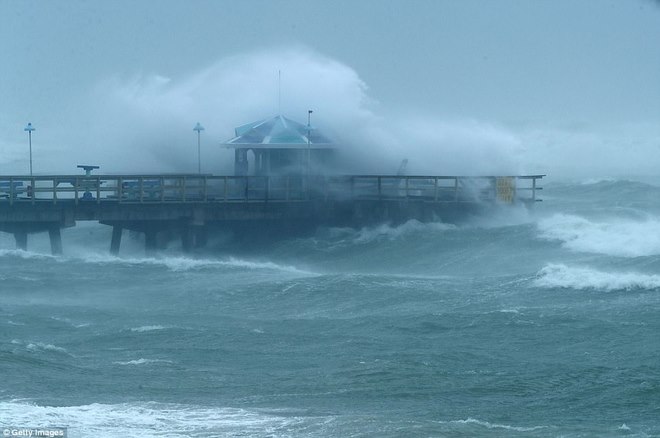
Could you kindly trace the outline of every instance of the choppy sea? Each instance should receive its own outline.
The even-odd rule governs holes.
[[[0,427],[66,426],[70,437],[211,437],[223,436],[460,437],[641,437],[660,436],[660,185],[622,180],[607,180],[568,184],[548,183],[534,211],[510,207],[457,224],[408,222],[400,226],[383,225],[361,229],[325,228],[312,235],[244,245],[222,235],[212,236],[208,248],[186,256],[176,242],[155,257],[146,257],[139,236],[125,236],[120,257],[108,256],[110,228],[84,223],[63,233],[65,256],[50,257],[47,235],[31,236],[29,252],[14,251],[11,235],[0,236]]]

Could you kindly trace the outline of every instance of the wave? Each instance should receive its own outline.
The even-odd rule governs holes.
[[[383,224],[371,227],[364,227],[358,230],[351,228],[330,228],[329,233],[331,238],[336,238],[358,244],[364,244],[382,240],[395,240],[399,238],[413,234],[425,234],[433,232],[442,232],[457,229],[455,225],[438,222],[423,223],[413,219],[396,226],[389,224]]]
[[[169,360],[157,359],[148,359],[140,358],[140,359],[125,361],[117,361],[113,362],[113,364],[122,365],[141,365],[159,363],[167,363],[171,364],[173,362]]]
[[[169,328],[161,325],[150,325],[148,326],[142,326],[138,327],[130,328],[130,331],[135,332],[146,332],[150,331],[163,330]]]
[[[93,404],[74,406],[42,406],[18,401],[0,402],[0,418],[10,424],[27,424],[37,426],[41,425],[45,426],[54,424],[66,426],[71,436],[94,437],[137,436],[147,438],[163,437],[216,436],[267,436],[290,435],[293,427],[308,421],[308,418],[298,417],[286,412],[280,414],[261,411],[232,408],[224,408],[151,402],[141,403],[107,404]]]
[[[619,273],[604,272],[592,269],[586,268],[569,267],[562,264],[549,264],[542,269],[534,282],[535,286],[547,288],[568,288],[580,290],[587,289],[591,289],[608,291],[625,290],[634,290],[638,289],[651,290],[660,289],[660,275],[651,275],[631,272]]]
[[[39,342],[26,342],[16,339],[11,340],[11,344],[16,345],[20,345],[24,346],[26,350],[33,352],[52,352],[69,355],[69,352],[65,348],[50,344]]]
[[[484,427],[488,429],[501,429],[520,432],[526,432],[538,430],[547,428],[549,426],[532,426],[530,427],[514,426],[502,424],[492,423],[485,421],[468,417],[468,418],[463,420],[443,421],[439,423],[448,424],[446,423],[455,424],[472,424]]]
[[[85,262],[90,263],[114,263],[132,265],[143,265],[160,266],[165,267],[171,271],[176,272],[188,271],[222,267],[227,268],[238,268],[256,270],[268,270],[279,271],[302,275],[314,275],[314,273],[300,269],[294,266],[282,265],[267,261],[265,262],[244,260],[231,257],[225,260],[203,259],[184,257],[166,257],[124,258],[98,254],[94,254],[81,260]]]
[[[8,249],[0,249],[0,257],[14,257],[26,259],[37,259],[41,260],[46,259],[56,259],[56,256],[49,255],[49,254],[34,252],[15,249],[16,250]]]
[[[46,254],[16,250],[0,250],[0,257],[16,257],[25,259],[50,260],[60,263],[80,262],[94,264],[115,264],[153,266],[164,267],[173,272],[193,271],[214,268],[226,268],[280,271],[300,275],[319,275],[312,272],[289,265],[283,265],[268,261],[257,261],[247,260],[231,257],[224,259],[195,258],[180,256],[138,257],[128,258],[95,252],[86,252],[72,256],[59,257]]]
[[[551,217],[538,222],[539,237],[546,240],[561,241],[563,246],[573,251],[593,253],[622,257],[634,257],[660,255],[660,220],[650,219],[643,221],[638,221],[619,219],[613,219],[609,221],[595,222],[579,216],[564,214],[556,214]]]

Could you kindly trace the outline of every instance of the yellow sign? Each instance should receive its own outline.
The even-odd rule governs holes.
[[[515,181],[513,177],[496,177],[496,188],[497,200],[504,203],[513,203],[515,195]]]

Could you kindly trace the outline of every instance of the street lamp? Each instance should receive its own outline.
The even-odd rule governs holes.
[[[33,174],[32,157],[31,135],[35,129],[32,125],[32,123],[28,123],[26,127],[25,126],[24,131],[28,132],[29,140],[29,149],[30,169],[30,176],[34,175]]]
[[[198,173],[201,174],[201,157],[200,136],[201,132],[202,130],[203,132],[204,128],[198,121],[197,123],[193,129],[193,130],[197,132],[198,140]]]

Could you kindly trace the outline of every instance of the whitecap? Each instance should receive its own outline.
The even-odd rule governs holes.
[[[157,266],[164,267],[174,272],[181,272],[215,268],[229,268],[278,271],[286,272],[301,275],[315,275],[317,274],[289,265],[283,265],[268,261],[255,261],[240,259],[232,257],[225,259],[203,259],[175,256],[150,257],[140,258],[126,258],[108,255],[92,253],[80,259],[74,259],[89,263],[99,264],[107,263],[131,265],[138,265]]]
[[[66,354],[68,354],[68,352],[65,348],[57,346],[52,344],[48,344],[40,342],[33,343],[28,343],[25,348],[31,351],[48,351]]]
[[[41,406],[21,401],[16,400],[7,402],[0,402],[0,418],[10,419],[12,424],[27,424],[37,427],[46,427],[54,424],[67,425],[70,436],[93,437],[138,436],[144,438],[206,436],[245,436],[290,434],[292,427],[302,423],[311,424],[317,423],[318,419],[297,417],[288,412],[270,413],[257,410],[149,402],[140,402],[117,404],[101,404],[97,403],[77,406]]]
[[[653,275],[630,272],[616,273],[599,271],[594,269],[579,267],[571,267],[561,264],[549,264],[540,271],[534,283],[538,287],[554,288],[591,289],[608,291],[641,289],[652,290],[660,288],[660,275]]]
[[[146,332],[150,331],[163,330],[169,328],[161,325],[149,325],[147,326],[143,326],[131,328],[130,327],[130,331],[135,332]]]
[[[13,250],[4,250],[0,250],[0,257],[3,257],[7,256],[12,257],[17,257],[25,259],[41,259],[39,260],[48,259],[56,259],[58,258],[49,254],[32,252],[31,251],[17,250],[19,249]]]
[[[461,420],[456,420],[444,422],[439,422],[442,423],[465,424],[473,424],[485,427],[489,429],[501,429],[522,432],[527,432],[547,428],[547,426],[533,426],[529,427],[515,426],[502,424],[492,423],[485,421],[468,417],[467,419]]]
[[[150,359],[140,358],[140,359],[125,361],[117,361],[113,362],[113,364],[122,365],[142,365],[158,363],[172,363],[172,361],[159,359]]]
[[[383,224],[372,227],[365,227],[358,230],[343,228],[334,228],[330,230],[331,234],[338,237],[341,236],[349,238],[352,243],[364,244],[383,239],[393,240],[413,234],[417,233],[440,232],[457,229],[455,225],[438,222],[423,223],[417,220],[412,219],[402,224],[395,226],[388,224]]]
[[[556,214],[549,218],[542,220],[538,223],[539,237],[547,240],[560,241],[565,248],[575,251],[593,253],[623,257],[635,257],[656,255],[660,254],[660,220],[650,218],[643,221],[637,221],[626,219],[614,219],[596,222],[576,215]]]

